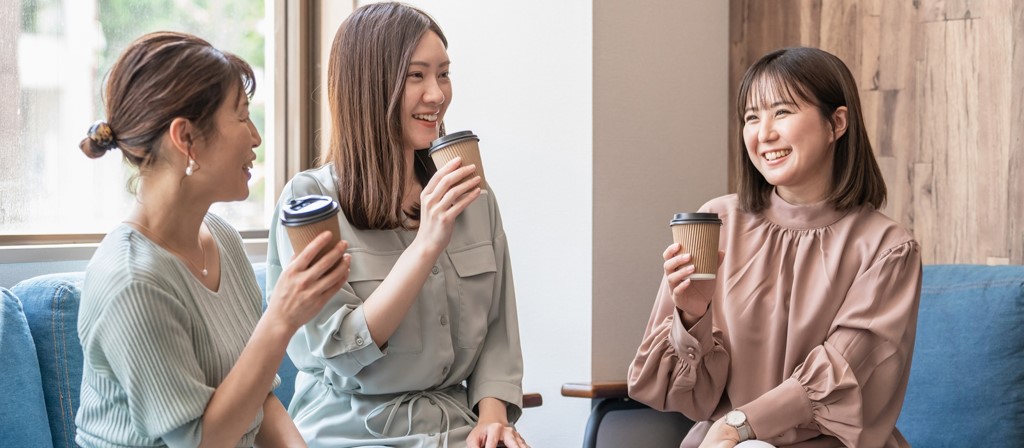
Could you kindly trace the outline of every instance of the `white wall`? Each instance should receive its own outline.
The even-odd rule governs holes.
[[[470,0],[424,0],[409,2],[435,17],[447,36],[452,64],[453,100],[445,121],[448,132],[469,129],[478,134],[487,177],[500,202],[514,268],[525,364],[524,389],[544,394],[544,406],[528,410],[517,426],[533,447],[580,447],[590,407],[589,400],[564,398],[558,393],[562,382],[590,381],[592,166],[592,5],[590,0],[554,1],[530,0],[503,2],[481,2]]]

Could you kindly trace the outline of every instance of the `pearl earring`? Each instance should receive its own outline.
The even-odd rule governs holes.
[[[193,174],[197,169],[198,168],[194,160],[190,157],[189,156],[188,163],[188,164],[185,169],[185,175],[188,176],[192,176]]]

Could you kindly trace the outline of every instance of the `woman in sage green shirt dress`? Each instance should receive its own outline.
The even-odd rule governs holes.
[[[515,300],[507,243],[494,195],[483,188],[473,165],[461,166],[458,160],[436,168],[423,152],[443,131],[442,119],[452,96],[445,37],[435,22],[418,9],[394,3],[379,3],[358,8],[341,26],[332,48],[327,87],[331,105],[332,128],[325,166],[298,174],[283,190],[270,234],[268,286],[272,287],[282,269],[288,266],[294,252],[279,219],[282,205],[292,199],[312,194],[333,196],[342,205],[338,218],[342,237],[350,243],[351,269],[348,283],[291,340],[287,352],[300,371],[289,412],[310,447],[485,447],[500,441],[512,448],[528,447],[511,423],[521,415],[523,370]]]

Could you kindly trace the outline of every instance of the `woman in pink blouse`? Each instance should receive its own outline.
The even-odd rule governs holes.
[[[716,280],[691,280],[691,256],[674,243],[663,253],[665,275],[642,343],[629,370],[629,395],[657,409],[677,411],[698,422],[681,446],[730,447],[755,438],[779,447],[909,447],[896,427],[909,376],[920,293],[921,264],[918,246],[908,231],[878,211],[886,198],[886,188],[865,130],[857,88],[849,69],[835,56],[814,48],[789,48],[771,52],[753,65],[741,81],[737,102],[745,155],[739,174],[739,193],[711,200],[700,211],[719,214],[723,222],[721,238],[722,258]]]

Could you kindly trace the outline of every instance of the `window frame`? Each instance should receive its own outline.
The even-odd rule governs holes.
[[[333,2],[329,0],[265,0],[273,7],[274,35],[272,51],[274,87],[273,101],[267,115],[273,124],[268,140],[273,146],[268,149],[268,172],[271,172],[273,192],[267,191],[267,207],[273,207],[286,182],[300,172],[312,166],[316,156],[313,143],[316,138],[314,124],[320,123],[321,109],[312,99],[322,70],[310,70],[309,67],[323,67],[320,61],[325,49],[329,50],[331,40],[320,32],[327,12],[338,10],[347,15],[355,2]],[[49,261],[89,259],[105,233],[69,233],[65,234],[18,234],[0,235],[0,264]],[[240,231],[250,256],[265,254],[268,229]]]

